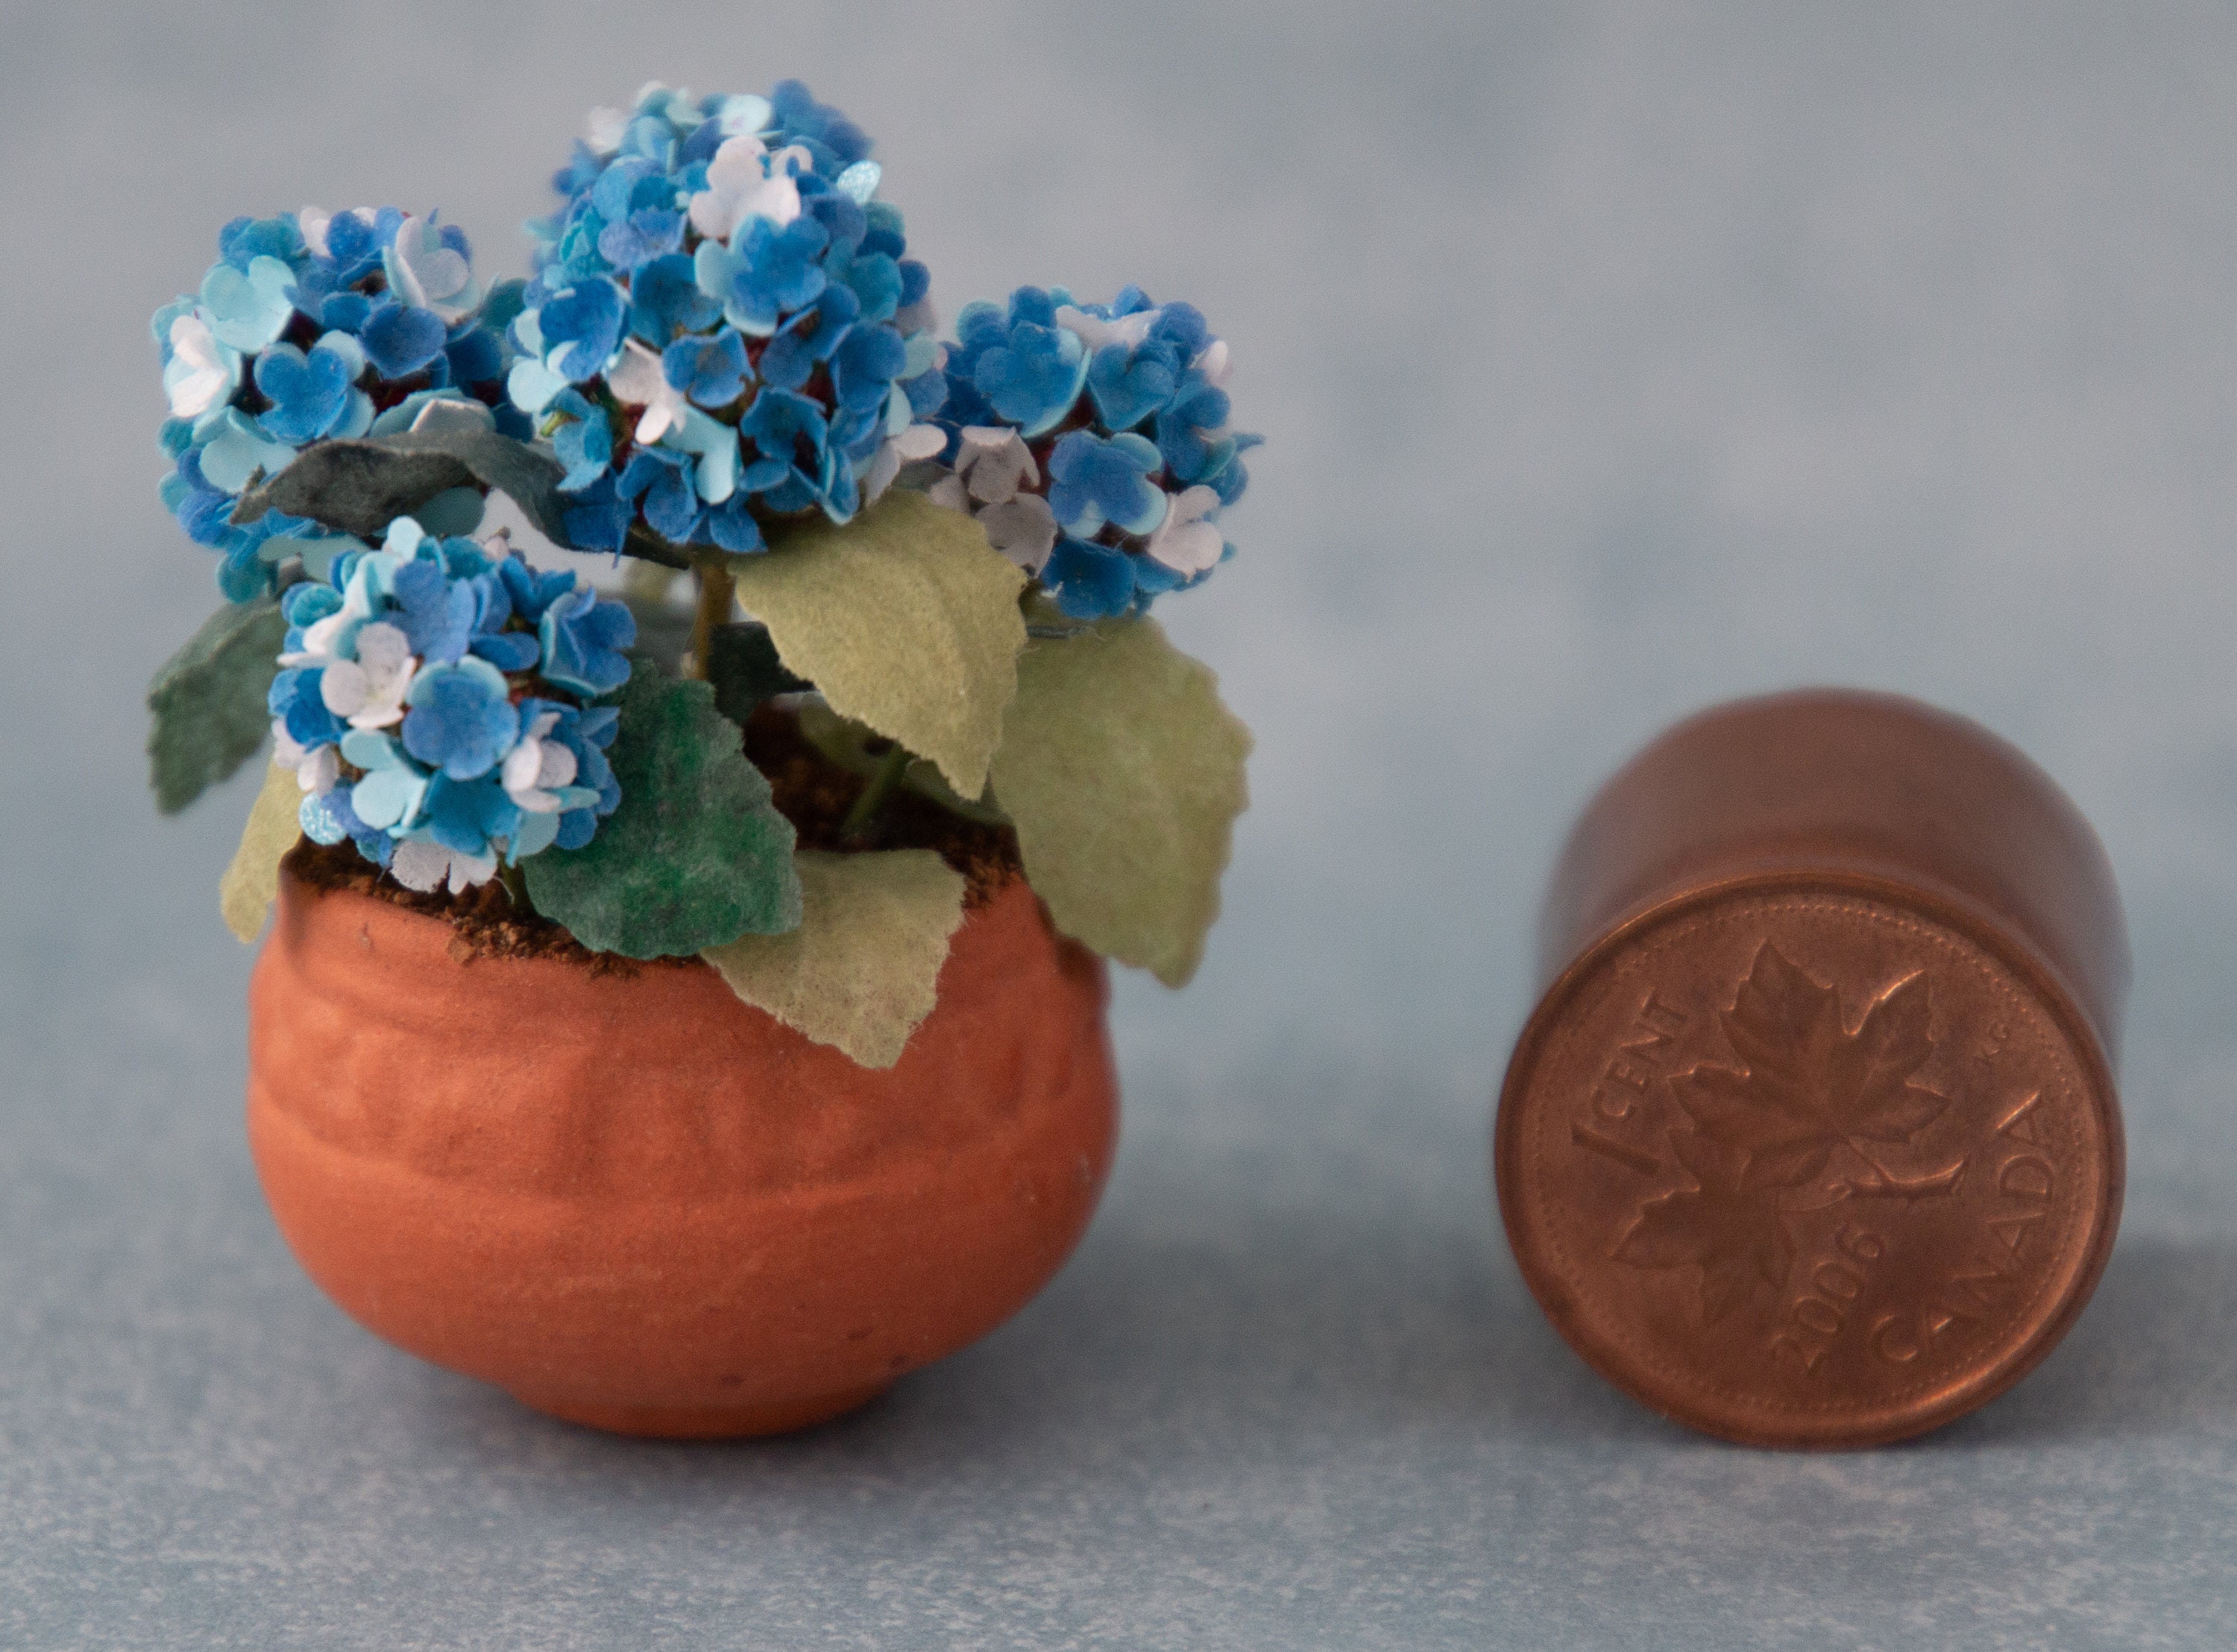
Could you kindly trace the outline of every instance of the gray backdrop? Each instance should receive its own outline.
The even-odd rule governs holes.
[[[0,1645],[12,1647],[2181,1646],[2227,1644],[2237,1518],[2237,1263],[2225,1002],[2237,899],[2229,634],[2237,597],[2237,18],[2211,5],[1517,5],[1145,0],[1094,6],[702,3],[0,4]],[[1118,988],[1128,1135],[1102,1217],[1073,1266],[1012,1326],[852,1420],[795,1441],[719,1450],[631,1445],[549,1424],[360,1333],[297,1274],[261,1207],[239,1124],[245,953],[219,926],[212,894],[252,787],[159,824],[142,788],[142,684],[214,602],[208,561],[161,511],[150,309],[198,279],[225,218],[312,203],[440,207],[503,275],[584,111],[655,78],[749,90],[796,72],[869,125],[945,310],[1026,280],[1192,299],[1235,346],[1239,420],[1268,436],[1220,577],[1164,611],[1260,736],[1224,921],[1191,989]],[[2123,882],[2139,961],[2125,1078],[2135,1175],[2126,1231],[2098,1300],[2062,1352],[2011,1397],[1921,1445],[1864,1456],[1790,1457],[1719,1448],[1655,1421],[1590,1378],[1536,1315],[1499,1241],[1481,1163],[1489,1096],[1527,1003],[1532,909],[1563,825],[1601,774],[1673,714],[1732,694],[1818,680],[1904,689],[1971,713],[2037,755],[2099,825]]]

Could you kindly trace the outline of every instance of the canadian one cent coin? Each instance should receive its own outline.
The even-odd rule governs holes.
[[[1564,1337],[1605,1378],[1670,1418],[1736,1442],[1794,1446],[1860,1446],[1912,1436],[1962,1415],[2018,1380],[2062,1336],[2102,1272],[2117,1223],[2123,1164],[2116,1101],[2100,1042],[2058,978],[1996,923],[1896,879],[1802,869],[1726,879],[1664,901],[1588,945],[1550,986],[1519,1043],[1501,1096],[1495,1175],[1512,1249],[1530,1287]]]

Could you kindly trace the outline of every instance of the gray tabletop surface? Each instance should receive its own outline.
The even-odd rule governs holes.
[[[2196,1648],[2237,1642],[2237,1177],[2230,1128],[2237,865],[2237,17],[2207,4],[1624,5],[1138,0],[1125,5],[708,3],[0,3],[0,1648],[973,1647]],[[584,111],[655,78],[749,90],[796,73],[869,125],[945,310],[1030,280],[1193,299],[1236,349],[1238,421],[1269,437],[1229,530],[1240,557],[1168,615],[1260,737],[1222,925],[1186,993],[1125,979],[1113,1004],[1128,1114],[1103,1212],[1073,1262],[1013,1323],[846,1421],[792,1440],[721,1448],[636,1445],[564,1427],[377,1343],[299,1274],[261,1201],[241,1129],[245,951],[213,909],[251,777],[160,823],[142,787],[142,684],[214,602],[208,562],[161,510],[150,310],[198,279],[225,218],[312,202],[440,207],[503,275]],[[2133,1164],[2127,1225],[2096,1300],[2058,1353],[2008,1398],[1918,1444],[1867,1454],[1792,1456],[1725,1448],[1656,1420],[1587,1372],[1534,1311],[1500,1239],[1484,1168],[1489,1097],[1528,1000],[1531,916],[1565,824],[1602,774],[1674,714],[1731,694],[1813,681],[1906,690],[1971,714],[2036,754],[2098,825],[2123,884],[2138,962],[2123,1077]]]

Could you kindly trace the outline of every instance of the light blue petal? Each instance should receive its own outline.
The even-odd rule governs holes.
[[[393,735],[384,731],[353,729],[340,742],[340,754],[343,760],[360,768],[374,771],[395,767],[404,764],[406,760],[400,747]]]
[[[200,289],[202,306],[210,313],[213,333],[224,343],[246,352],[260,350],[279,339],[293,313],[294,273],[286,263],[267,254],[252,258],[246,275],[223,262],[211,267]]]
[[[400,832],[413,827],[420,813],[430,780],[400,760],[395,765],[374,770],[357,783],[351,792],[351,806],[361,821],[374,828]]]
[[[219,431],[201,451],[201,465],[204,478],[224,493],[241,492],[260,468],[268,478],[286,467],[295,456],[296,449],[270,440],[238,409],[227,409]]]
[[[471,536],[480,525],[485,510],[485,498],[478,490],[470,486],[461,486],[440,492],[417,508],[416,517],[429,534],[444,537]]]
[[[568,386],[568,381],[535,356],[524,356],[511,369],[507,380],[508,395],[514,406],[532,417],[540,413],[558,393]]]
[[[348,535],[323,535],[314,537],[287,540],[287,543],[302,560],[306,573],[313,580],[324,581],[328,578],[334,557],[346,551],[364,551],[366,548],[361,540]]]
[[[353,388],[349,392],[349,401],[340,420],[329,434],[338,439],[353,439],[367,434],[375,420],[375,406],[370,397],[363,391]]]
[[[881,179],[881,168],[875,161],[863,160],[852,164],[841,172],[834,183],[836,189],[859,205],[867,204],[874,194]]]
[[[1145,475],[1154,473],[1163,464],[1158,449],[1152,441],[1135,432],[1128,431],[1108,438],[1108,444],[1128,454],[1139,463]]]
[[[698,496],[708,503],[719,504],[729,498],[736,488],[740,463],[738,431],[694,408],[686,408],[683,424],[666,433],[663,444],[700,456],[694,479]]]
[[[329,331],[321,336],[313,347],[314,351],[326,352],[338,356],[344,363],[349,381],[354,385],[366,371],[367,361],[363,347],[353,335],[341,331]]]
[[[508,862],[514,864],[550,846],[558,835],[560,815],[558,812],[542,813],[524,812],[518,825],[515,829],[508,852]]]

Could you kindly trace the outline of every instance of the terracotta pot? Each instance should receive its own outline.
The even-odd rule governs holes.
[[[643,1436],[717,1438],[796,1430],[865,1404],[900,1376],[967,1345],[1014,1313],[1054,1273],[1085,1232],[1116,1144],[1116,1085],[1102,1015],[1108,989],[1101,960],[1054,934],[1031,890],[1015,882],[967,918],[942,970],[938,1004],[893,1070],[868,1071],[741,1002],[696,959],[602,976],[560,960],[457,959],[448,924],[359,893],[320,891],[283,878],[277,922],[251,981],[248,1127],[254,1157],[280,1231],[311,1277],[360,1324],[421,1358],[498,1385],[537,1410],[591,1426]]]

